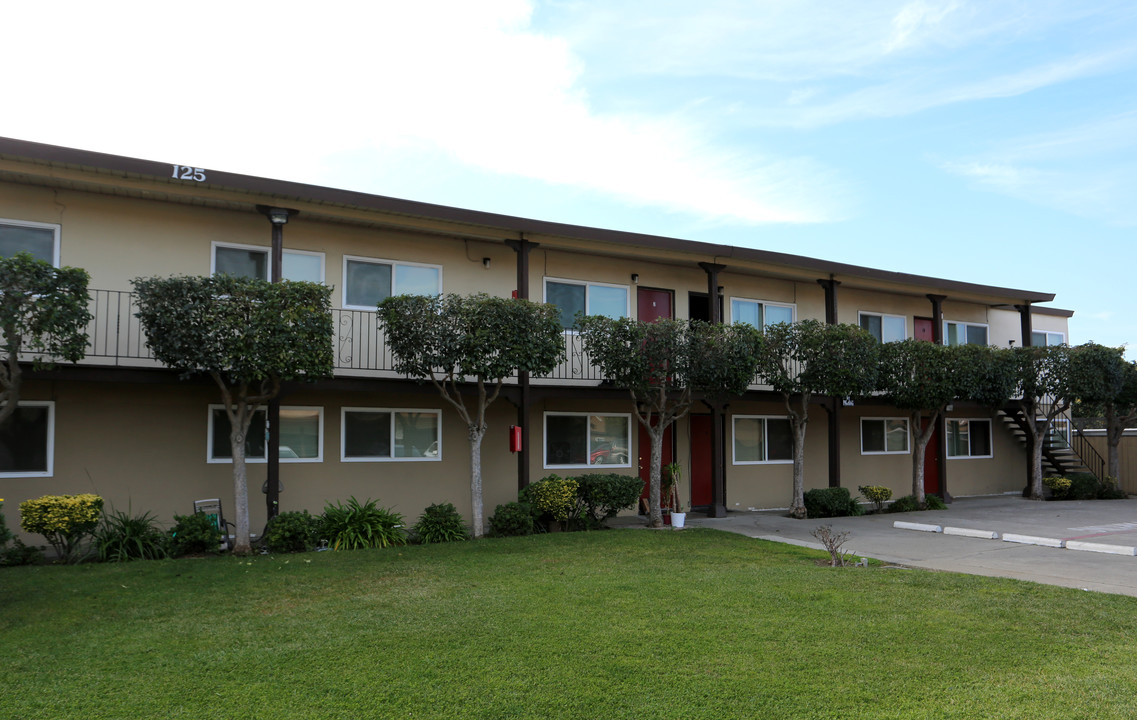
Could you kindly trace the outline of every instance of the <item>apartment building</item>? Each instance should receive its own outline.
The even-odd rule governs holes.
[[[392,293],[485,293],[553,302],[562,308],[567,359],[548,377],[513,378],[489,414],[483,461],[486,508],[514,499],[519,486],[550,473],[616,472],[647,475],[649,448],[623,391],[606,384],[584,355],[571,321],[577,311],[650,320],[660,316],[766,324],[810,318],[861,325],[884,342],[913,337],[936,342],[1012,345],[1066,342],[1069,311],[1045,307],[1054,294],[879,270],[776,252],[534,220],[0,138],[0,256],[26,249],[52,263],[86,268],[91,277],[90,346],[83,362],[28,374],[19,413],[0,433],[0,488],[10,526],[16,527],[18,502],[49,493],[97,492],[117,509],[154,512],[162,520],[191,511],[194,499],[216,497],[233,502],[228,428],[217,389],[207,378],[184,380],[152,359],[133,313],[132,277],[226,273],[270,277],[273,227],[266,210],[289,209],[283,230],[282,277],[322,282],[333,288],[335,376],[317,383],[287,385],[281,398],[280,508],[319,512],[327,501],[372,497],[414,519],[431,502],[452,502],[469,518],[469,456],[465,427],[430,387],[398,375],[376,321],[375,304]],[[699,405],[673,428],[664,456],[685,466],[690,503],[714,512],[787,507],[791,498],[790,445],[782,400],[758,383],[726,408],[723,437],[716,438],[710,408]],[[886,405],[821,398],[811,416],[805,467],[807,486],[884,484],[901,496],[910,489],[912,431],[903,413]],[[960,496],[1018,491],[1025,484],[1025,450],[992,411],[957,404],[930,451],[927,491]],[[252,432],[250,483],[254,496],[266,473],[265,444]],[[712,483],[712,446],[723,447],[722,484]],[[522,428],[520,453],[509,449],[509,426]],[[264,505],[252,497],[254,529],[265,521]]]

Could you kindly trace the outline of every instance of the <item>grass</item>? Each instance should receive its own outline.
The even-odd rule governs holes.
[[[821,553],[707,530],[676,532],[621,531],[563,534],[381,550],[277,556],[149,561],[115,565],[13,568],[0,570],[0,717],[8,718],[605,718],[1131,718],[1137,681],[1137,599],[1004,580],[889,568],[832,569],[815,564]]]

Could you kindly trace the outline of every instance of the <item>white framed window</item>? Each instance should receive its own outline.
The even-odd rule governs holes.
[[[20,252],[27,252],[39,259],[58,267],[60,260],[60,225],[0,218],[0,257],[11,257]]]
[[[792,324],[795,320],[796,306],[792,304],[781,303],[743,298],[732,297],[730,302],[731,324],[747,323],[764,332],[766,327],[780,323]]]
[[[622,285],[559,279],[545,278],[545,302],[555,305],[560,309],[561,324],[564,329],[571,329],[575,324],[575,318],[578,313],[585,315],[600,315],[613,318],[630,317],[630,296],[628,286]]]
[[[736,415],[732,418],[732,444],[733,450],[732,465],[759,464],[778,464],[793,463],[793,439],[789,420],[783,416],[764,416]]]
[[[610,467],[631,467],[631,414],[568,413],[546,412],[544,416],[544,468],[570,468],[602,465]]]
[[[374,311],[382,300],[392,296],[406,294],[434,296],[442,293],[442,266],[436,265],[393,261],[345,255],[343,265],[343,308]]]
[[[20,401],[15,411],[0,427],[0,478],[35,477],[53,477],[55,403],[50,401]]]
[[[984,324],[963,322],[947,321],[945,324],[944,345],[961,345],[965,344],[988,345],[988,326]]]
[[[211,260],[211,274],[226,274],[238,277],[249,277],[271,280],[271,265],[270,248],[214,241],[212,245]],[[318,252],[284,249],[282,255],[282,278],[288,280],[298,280],[323,283],[325,278],[324,253]]]
[[[909,421],[905,418],[861,418],[861,455],[886,454],[909,454]]]
[[[441,411],[437,409],[425,409],[346,407],[341,409],[341,429],[340,458],[342,462],[427,461],[441,461]]]
[[[861,311],[859,315],[859,324],[880,342],[884,343],[902,341],[907,338],[906,325],[906,320],[905,316],[892,315]]]
[[[960,419],[950,418],[946,420],[947,458],[993,458],[991,433],[992,424],[990,419]]]
[[[285,463],[323,462],[322,453],[324,428],[323,407],[281,406],[279,461]],[[230,440],[231,427],[227,413],[222,405],[209,405],[207,462],[212,463],[232,463],[232,448]],[[246,463],[266,463],[267,433],[267,411],[262,408],[254,413],[246,436],[245,449]]]
[[[1041,347],[1050,346],[1054,346],[1066,344],[1066,338],[1065,333],[1049,331],[1032,331],[1031,336],[1031,345]]]

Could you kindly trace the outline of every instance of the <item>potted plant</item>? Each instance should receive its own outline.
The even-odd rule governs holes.
[[[674,528],[681,529],[685,527],[686,513],[681,499],[680,486],[682,474],[681,465],[677,462],[673,462],[664,467],[668,479],[667,506],[670,510],[671,524]]]

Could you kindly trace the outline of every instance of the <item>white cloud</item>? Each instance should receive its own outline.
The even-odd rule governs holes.
[[[885,42],[884,49],[887,54],[916,45],[922,36],[930,35],[948,16],[959,8],[959,2],[940,4],[920,0],[911,2],[902,7],[892,20],[892,32]]]
[[[330,184],[355,152],[372,162],[385,156],[411,162],[418,153],[435,165],[443,159],[484,170],[596,191],[632,202],[745,223],[818,221],[837,218],[843,190],[832,173],[808,158],[765,157],[716,147],[706,129],[678,116],[594,112],[581,81],[582,62],[566,41],[530,29],[531,5],[523,0],[489,2],[326,4],[313,13],[311,3],[129,3],[110,11],[100,3],[78,3],[66,8],[25,2],[12,9],[7,37],[0,49],[8,102],[20,101],[20,113],[0,113],[0,134],[219,169]],[[55,52],[43,52],[39,34],[22,30],[50,24]]]

